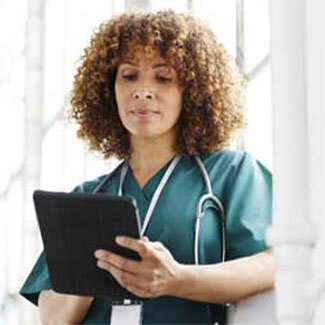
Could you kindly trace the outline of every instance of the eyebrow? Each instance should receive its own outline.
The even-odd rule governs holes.
[[[156,69],[157,68],[164,67],[168,67],[166,63],[157,63],[153,65],[152,68]],[[122,62],[122,64],[126,64],[134,66],[135,66],[137,65],[130,61],[124,61],[126,62]]]

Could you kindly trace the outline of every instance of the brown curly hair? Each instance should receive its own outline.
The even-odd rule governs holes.
[[[243,78],[232,64],[233,60],[226,51],[223,44],[219,43],[210,28],[190,15],[175,12],[171,9],[154,13],[124,13],[100,24],[92,36],[90,43],[79,60],[80,64],[75,75],[71,93],[69,119],[78,125],[77,135],[88,144],[90,150],[100,152],[105,159],[114,156],[120,159],[130,159],[130,146],[129,135],[119,117],[115,96],[115,80],[118,67],[123,59],[140,54],[150,56],[156,51],[174,68],[183,87],[183,100],[181,112],[177,125],[177,130],[175,148],[177,152],[190,155],[213,152],[229,145],[234,131],[246,125],[243,107]]]

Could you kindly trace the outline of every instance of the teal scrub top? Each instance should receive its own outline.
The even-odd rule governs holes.
[[[218,151],[200,156],[209,174],[214,193],[221,201],[224,207],[226,216],[226,232],[227,240],[226,259],[231,260],[254,254],[269,248],[266,243],[266,229],[271,225],[272,205],[272,179],[270,171],[249,153],[227,149]],[[188,264],[195,264],[194,255],[195,213],[200,196],[206,192],[203,176],[193,157],[183,155],[164,188],[158,201],[145,234],[152,241],[160,241],[168,248],[173,256],[179,263]],[[143,324],[212,324],[223,319],[221,306],[216,304],[210,304],[169,296],[163,296],[143,301]],[[210,208],[212,204],[207,202],[205,206],[205,213],[200,226],[199,259],[201,264],[214,264],[220,262],[221,257],[220,250],[219,222],[215,210]],[[123,195],[133,197],[136,201],[142,223],[154,192],[171,161],[160,169],[141,189],[129,167],[123,186]],[[51,287],[45,256],[43,250],[22,288],[19,293],[37,306],[40,291],[50,289]],[[110,297],[95,297],[82,324],[109,324],[111,310]],[[104,193],[117,195],[118,191],[121,167],[119,167],[111,179],[103,188]],[[75,188],[73,192],[92,192],[105,176],[103,175],[94,180],[85,182]]]

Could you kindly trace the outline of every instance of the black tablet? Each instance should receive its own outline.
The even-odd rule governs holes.
[[[98,249],[106,249],[134,260],[140,260],[140,256],[135,252],[122,247],[115,243],[115,237],[119,235],[129,236],[135,238],[140,238],[140,223],[135,200],[128,197],[111,196],[106,194],[72,193],[62,193],[36,190],[33,195],[37,218],[44,246],[51,284],[54,291],[61,293],[92,296],[108,296],[114,298],[135,298],[134,295],[119,285],[110,272],[100,269],[96,264],[97,260],[94,256],[94,252]]]

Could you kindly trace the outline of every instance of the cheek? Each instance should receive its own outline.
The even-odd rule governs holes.
[[[179,115],[182,108],[182,102],[183,100],[182,95],[182,91],[178,89],[173,89],[173,90],[169,95],[167,98],[168,98],[170,110],[171,108],[173,112],[175,117]]]
[[[115,84],[115,94],[116,102],[118,106],[119,107],[121,103],[122,99],[121,95],[122,91],[120,86],[117,84]]]
[[[124,109],[126,105],[127,97],[127,89],[124,87],[118,84],[116,84],[115,87],[115,96],[118,110],[121,115],[121,113],[123,114]]]

